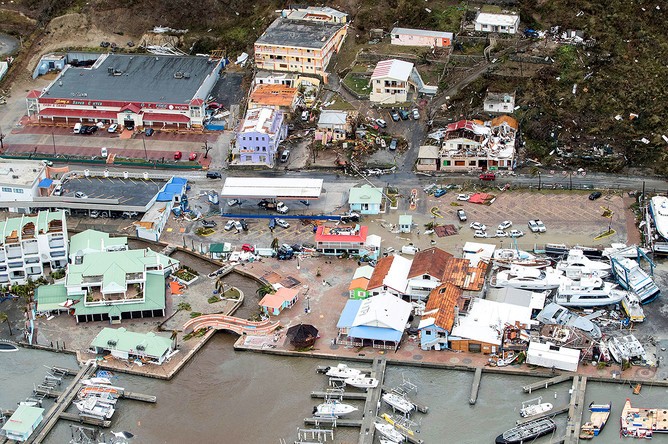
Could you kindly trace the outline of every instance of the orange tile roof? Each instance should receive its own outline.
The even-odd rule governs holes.
[[[433,247],[428,249],[417,252],[414,257],[408,276],[409,279],[427,274],[437,279],[441,279],[444,274],[447,262],[453,257],[452,254],[448,253],[441,249],[436,247]]]
[[[517,120],[512,117],[505,115],[503,115],[492,119],[491,124],[492,127],[496,127],[502,124],[502,123],[506,123],[512,128],[516,130],[518,129],[518,124]]]
[[[276,106],[291,107],[297,94],[297,88],[293,88],[282,85],[268,84],[262,84],[257,86],[250,96],[250,101],[258,104],[270,106]]]
[[[383,282],[388,273],[393,261],[394,256],[389,256],[380,259],[377,263],[369,282],[367,289],[372,289],[377,288],[383,285]]]
[[[468,259],[456,258],[453,257],[447,262],[442,281],[450,283],[464,290],[475,291],[480,291],[484,284],[488,264],[481,261],[477,267],[471,267]]]
[[[454,325],[455,315],[455,307],[458,303],[462,294],[462,290],[454,285],[449,283],[445,283],[433,289],[430,293],[424,312],[423,318],[433,317],[437,326],[449,332],[451,331]],[[434,314],[428,312],[436,310]]]
[[[260,306],[271,308],[279,308],[286,302],[292,301],[298,294],[299,290],[281,287],[274,293],[265,295],[259,303]]]
[[[353,290],[358,289],[366,290],[370,281],[369,279],[362,277],[355,279],[350,283],[349,290]]]

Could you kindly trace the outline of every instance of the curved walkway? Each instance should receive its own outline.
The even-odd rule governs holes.
[[[271,333],[280,325],[280,321],[272,322],[268,319],[263,321],[258,322],[250,321],[236,317],[216,314],[198,316],[186,322],[183,327],[184,332],[196,331],[203,328],[212,328],[218,330],[229,330],[241,335],[245,334],[250,335],[267,335]]]

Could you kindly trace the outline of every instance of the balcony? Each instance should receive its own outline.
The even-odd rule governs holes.
[[[4,283],[2,284],[9,282],[9,276],[5,274],[0,274],[0,283]]]
[[[64,257],[66,256],[66,252],[63,250],[61,251],[51,251],[50,255],[51,255],[52,258]]]
[[[23,268],[24,264],[22,261],[20,262],[12,262],[8,263],[9,268]]]
[[[57,248],[61,248],[65,246],[64,239],[62,238],[57,238],[49,241],[49,248],[53,249]]]
[[[11,259],[21,258],[22,256],[22,252],[21,248],[10,248],[12,249],[7,249],[7,253],[6,256],[8,260]]]
[[[134,286],[129,286],[126,293],[103,294],[97,289],[90,291],[85,298],[85,306],[89,307],[92,306],[99,306],[112,305],[141,303],[145,301],[143,291],[138,289]]]

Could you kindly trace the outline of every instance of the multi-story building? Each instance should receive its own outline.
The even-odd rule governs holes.
[[[258,84],[253,90],[250,95],[248,105],[248,109],[265,108],[271,108],[278,111],[290,112],[294,111],[299,102],[299,96],[297,88],[276,84]]]
[[[412,71],[414,67],[413,63],[395,59],[379,61],[371,75],[371,86],[370,101],[383,104],[397,103],[410,102],[409,95],[412,86],[409,80]]]
[[[234,146],[232,150],[233,158],[233,164],[259,164],[269,166],[274,165],[279,144],[284,140],[287,134],[287,127],[284,122],[284,116],[283,112],[268,108],[258,108],[248,110],[244,119],[238,127]]]
[[[326,70],[329,62],[333,55],[339,51],[346,36],[348,25],[341,22],[334,22],[330,20],[315,19],[313,15],[306,14],[301,16],[278,17],[255,42],[254,48],[256,68],[260,70],[266,70],[316,74],[326,79]]]
[[[486,12],[483,8],[477,15],[474,22],[474,27],[475,31],[483,32],[496,33],[514,34],[518,31],[520,22],[520,16],[514,12],[510,13],[502,13]]]
[[[484,111],[490,113],[512,114],[514,112],[515,104],[515,92],[510,93],[504,92],[492,92],[488,91],[484,100]]]
[[[318,22],[341,23],[346,23],[347,21],[348,14],[342,12],[330,7],[325,7],[309,6],[305,8],[300,6],[292,7],[291,5],[290,9],[286,9],[281,12],[282,16],[290,19],[309,20]]]
[[[452,32],[446,32],[429,30],[402,28],[394,27],[391,32],[391,45],[416,46],[439,47],[450,47],[454,36]]]
[[[0,252],[0,284],[23,284],[29,279],[34,280],[44,275],[44,264],[46,264],[53,270],[66,267],[68,260],[67,255],[68,237],[65,213],[61,211],[41,211],[35,216],[24,216],[8,219],[0,224],[2,231],[2,248]]]
[[[48,195],[52,181],[47,177],[46,164],[41,161],[12,159],[11,161],[6,159],[0,159],[0,208],[5,208],[12,212],[26,212],[25,204],[12,206],[12,203],[23,202],[33,202],[35,197],[42,195],[40,194]]]

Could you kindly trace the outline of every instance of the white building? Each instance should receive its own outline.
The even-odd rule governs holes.
[[[137,237],[153,241],[158,241],[174,207],[180,205],[187,186],[187,179],[178,177],[172,177],[168,183],[166,183],[156,197],[154,202],[139,222],[135,222],[136,232]]]
[[[490,113],[512,114],[514,112],[515,104],[515,92],[509,93],[490,92],[488,91],[484,100],[484,111]]]
[[[580,350],[557,346],[549,343],[542,343],[531,341],[529,345],[527,353],[527,364],[535,365],[548,368],[554,368],[573,372],[577,371],[580,355]]]
[[[11,202],[33,202],[35,197],[40,196],[40,185],[48,191],[52,182],[47,176],[45,163],[41,161],[11,159],[13,160],[0,159],[0,208],[7,208],[11,212],[26,212],[27,208],[13,207]],[[47,191],[44,195],[48,195]]]
[[[514,34],[519,30],[520,19],[519,15],[515,13],[496,13],[482,12],[482,11],[477,14],[474,24],[475,30],[481,32]]]
[[[402,28],[394,27],[391,32],[391,45],[416,46],[439,47],[450,47],[453,39],[453,33],[449,32],[435,31],[431,30],[415,29]]]
[[[371,86],[370,101],[384,104],[409,102],[409,92],[411,87],[409,79],[414,68],[414,64],[404,61],[395,59],[379,61],[371,75]]]
[[[65,213],[61,211],[41,211],[35,216],[24,216],[12,218],[0,223],[0,227],[2,231],[2,248],[0,252],[0,284],[24,284],[29,278],[34,280],[44,275],[44,263],[48,264],[52,271],[67,266],[67,251],[68,239]]]
[[[401,298],[407,293],[408,281],[408,277],[412,264],[412,260],[397,255],[381,258],[375,267],[367,288],[369,295],[376,296],[386,292]]]

